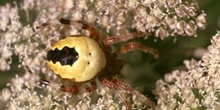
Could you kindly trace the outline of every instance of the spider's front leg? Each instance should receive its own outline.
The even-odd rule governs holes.
[[[133,41],[132,41],[128,43],[124,45],[123,45],[117,53],[119,54],[123,54],[133,50],[136,49],[140,50],[144,52],[152,54],[155,59],[157,59],[159,57],[159,53],[156,49],[148,47],[141,43]],[[120,42],[126,41],[136,38],[142,37],[148,33],[140,32],[139,30],[138,32],[132,33],[126,36],[115,36],[106,38],[103,43],[104,43],[105,46],[110,46],[108,45],[114,44]]]
[[[130,42],[122,46],[118,52],[118,54],[123,54],[133,50],[136,49],[143,51],[143,52],[152,54],[155,59],[157,59],[159,56],[159,54],[157,50],[153,48],[148,47],[141,43],[132,41],[133,42]]]
[[[130,40],[133,39],[142,37],[147,35],[147,33],[139,31],[125,35],[115,36],[107,37],[103,42],[105,46],[107,46],[117,43]]]
[[[134,89],[132,87],[127,84],[126,84],[119,79],[117,78],[113,78],[110,82],[108,79],[104,78],[103,77],[102,82],[103,84],[114,91],[119,97],[128,110],[131,110],[131,104],[129,103],[128,102],[125,97],[121,95],[120,90],[121,89],[122,89],[129,92],[134,95],[135,95],[148,105],[150,107],[154,109],[156,105],[155,104],[155,103],[148,98],[141,94],[141,93]]]
[[[131,104],[129,103],[128,102],[124,96],[122,96],[117,85],[105,78],[102,78],[101,81],[104,85],[114,91],[120,99],[127,109],[127,110],[131,110]]]
[[[156,107],[156,104],[148,98],[146,97],[138,91],[134,89],[129,85],[123,82],[119,79],[117,78],[113,78],[112,82],[119,87],[127,91],[128,91],[133,94],[140,98],[142,101],[146,103],[149,107],[154,108]]]

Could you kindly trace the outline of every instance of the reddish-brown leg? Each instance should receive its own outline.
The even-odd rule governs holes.
[[[137,49],[143,51],[147,53],[151,53],[154,57],[155,59],[158,58],[159,55],[157,50],[146,46],[141,43],[136,42],[132,41],[133,42],[130,42],[121,47],[121,48],[118,52],[118,54],[123,54],[135,49]],[[131,39],[143,37],[145,35],[147,35],[147,33],[138,31],[137,32],[122,36],[114,36],[106,38],[103,42],[106,47],[112,44],[118,43],[119,42],[131,40]]]
[[[117,43],[130,40],[135,38],[139,38],[144,36],[149,34],[147,34],[147,33],[139,31],[126,35],[116,36],[107,37],[103,42],[105,46],[107,46]]]
[[[90,86],[86,88],[87,92],[91,92],[97,89],[97,87],[96,82],[92,81]]]
[[[125,98],[126,97],[124,97],[120,94],[118,86],[116,85],[112,82],[105,78],[103,78],[102,81],[103,84],[115,92],[118,96],[125,106],[126,106],[127,110],[131,110],[132,109],[131,106]]]
[[[152,108],[155,108],[156,104],[155,106],[155,103],[148,98],[146,97],[138,91],[132,88],[130,85],[126,84],[119,79],[118,78],[114,78],[112,81],[115,85],[127,91],[128,91],[133,94],[140,98],[144,103],[145,101],[147,105]]]
[[[73,86],[69,87],[62,85],[62,87],[61,85],[59,89],[65,92],[69,92],[74,94],[78,93],[78,86],[74,84]]]
[[[60,23],[69,25],[73,25],[77,23],[82,25],[82,28],[89,31],[90,33],[90,37],[95,40],[98,41],[99,37],[99,34],[94,27],[91,26],[82,22],[83,21],[73,21],[62,18],[58,21],[60,21]]]
[[[47,85],[45,86],[49,85],[53,87],[57,88],[65,92],[69,92],[74,94],[78,92],[78,85],[74,84],[73,86],[68,87],[63,85],[59,87],[55,86],[48,81],[46,80],[41,79],[39,82],[40,82],[40,85]]]
[[[80,86],[80,84],[76,85],[78,84],[75,84],[71,86],[67,86],[63,85],[59,87],[56,86],[50,83],[49,81],[41,79],[39,82],[40,82],[40,85],[49,85],[53,87],[58,88],[62,91],[67,92],[74,93],[72,94],[78,93],[78,89],[79,91],[78,87]],[[86,88],[87,92],[91,92],[95,90],[96,90],[97,87],[96,82],[92,81],[90,86],[89,86]]]
[[[155,59],[158,58],[159,55],[157,50],[146,46],[141,43],[137,42],[136,42],[132,41],[134,42],[130,42],[122,46],[118,52],[118,54],[123,54],[133,50],[136,49],[143,51],[147,53],[149,53],[153,55]]]
[[[74,84],[73,86],[69,87],[63,85],[59,87],[50,83],[49,81],[42,79],[41,80],[40,78],[39,83],[40,86],[45,85],[45,86],[50,85],[51,86],[59,89],[66,92],[70,92],[74,94],[78,92],[78,85]],[[34,73],[28,68],[30,67],[26,66],[27,70],[31,73]]]
[[[61,18],[60,20],[59,18],[60,23],[68,25],[77,25],[82,26],[82,29],[87,30],[90,32],[90,36],[89,37],[97,41],[99,40],[99,35],[98,31],[95,31],[97,30],[93,27],[87,24],[86,24],[79,20],[72,21],[67,19]],[[44,23],[40,26],[36,27],[38,29],[42,27],[44,27],[51,24],[48,23]]]

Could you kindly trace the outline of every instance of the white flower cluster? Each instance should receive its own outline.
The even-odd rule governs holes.
[[[196,32],[197,28],[199,28],[204,29],[206,21],[205,20],[206,15],[204,12],[198,13],[199,10],[197,4],[198,6],[197,1],[193,0],[190,2],[184,2],[181,0],[141,0],[135,4],[134,7],[135,9],[133,14],[134,18],[131,25],[135,30],[151,33],[153,34],[153,37],[158,37],[161,39],[171,36],[181,35],[182,36],[196,36]]]
[[[64,28],[61,24],[57,22],[60,18],[66,18],[72,20],[79,20],[95,26],[95,27],[99,28],[99,33],[104,36],[115,35],[124,35],[128,34],[129,30],[133,30],[146,32],[155,37],[159,37],[163,39],[168,36],[183,35],[191,36],[196,35],[197,28],[205,29],[205,20],[206,14],[198,9],[197,2],[193,0],[190,2],[183,2],[180,0],[134,0],[130,1],[122,0],[83,0],[79,1],[71,0],[65,0],[63,1],[57,0],[50,2],[43,0],[25,0],[19,5],[12,6],[8,4],[5,6],[1,7],[1,15],[0,22],[1,38],[0,45],[1,55],[0,62],[1,60],[0,69],[3,70],[9,70],[12,62],[11,56],[14,54],[17,55],[22,56],[30,62],[26,56],[31,54],[35,55],[38,54],[41,59],[45,56],[43,49],[47,49],[51,46],[51,42],[57,41],[61,35],[65,36],[72,35],[81,34],[80,26],[74,25],[70,28]],[[48,26],[35,29],[45,23],[49,24]],[[46,48],[39,49],[41,45],[46,45]],[[21,19],[20,14],[24,15],[22,21]]]
[[[101,36],[121,35],[125,35],[134,30],[146,32],[153,36],[162,39],[169,36],[181,35],[194,36],[198,28],[203,29],[205,26],[205,20],[206,14],[198,9],[197,2],[193,0],[189,2],[184,2],[180,0],[100,0],[24,0],[20,3],[8,4],[0,7],[0,71],[9,70],[10,66],[13,62],[12,57],[18,56],[19,60],[19,67],[25,69],[25,74],[22,76],[16,76],[8,85],[9,89],[5,89],[2,91],[1,100],[5,102],[6,108],[11,110],[22,109],[90,109],[120,109],[125,108],[121,102],[117,103],[117,99],[113,93],[100,94],[97,92],[99,96],[97,103],[92,103],[90,95],[80,98],[75,99],[76,95],[70,95],[59,91],[50,90],[49,86],[44,92],[45,95],[41,95],[36,91],[40,73],[45,73],[46,79],[59,80],[46,66],[46,53],[53,43],[65,36],[81,34],[87,34],[86,31],[82,30],[82,25],[76,24],[67,27],[57,21],[61,18],[71,19],[72,21],[77,20],[90,24],[97,28]],[[136,97],[134,96],[130,99],[133,101],[132,106],[140,109],[144,104]],[[97,90],[108,92],[107,88],[103,87]]]
[[[13,8],[8,4],[5,6],[0,8],[0,17],[1,15],[0,22],[0,31],[1,29],[0,36],[1,34],[0,49],[1,53],[0,54],[1,58],[0,59],[0,70],[8,70],[10,69],[10,65],[12,62],[12,58],[11,58],[13,54],[12,51],[12,45],[15,42],[17,42],[18,35],[17,35],[18,30],[21,26],[21,23],[19,21],[18,11],[17,7],[13,7]],[[9,24],[10,22],[10,26]]]
[[[198,28],[203,29],[205,28],[206,21],[205,19],[206,15],[202,10],[201,12],[199,8],[196,0],[185,2],[181,0],[129,0],[131,1],[123,0],[84,0],[80,1],[68,0],[63,0],[62,4],[58,1],[50,4],[54,7],[45,7],[48,9],[44,11],[39,19],[44,22],[48,22],[49,20],[53,20],[62,17],[66,17],[72,20],[81,20],[99,27],[99,29],[109,34],[114,35],[123,35],[129,33],[129,30],[133,30],[140,31],[148,33],[154,37],[159,37],[161,40],[169,36],[174,36],[178,35],[185,36],[196,36],[196,32]]]
[[[189,71],[186,71],[176,70],[169,74],[166,74],[164,80],[158,80],[157,85],[156,92],[158,96],[158,102],[157,109],[160,110],[176,109],[180,110],[197,109],[215,110],[219,109],[220,105],[219,97],[220,95],[220,68],[219,70],[220,64],[220,32],[218,32],[213,38],[211,42],[213,44],[208,47],[208,51],[202,58],[199,62],[194,61],[196,60],[186,61],[184,62],[188,70]]]
[[[69,93],[63,92],[57,89],[50,86],[41,88],[37,88],[38,84],[34,78],[39,76],[34,76],[31,74],[27,74],[23,77],[21,77],[17,76],[13,78],[11,83],[7,85],[10,87],[2,90],[0,98],[0,103],[2,104],[0,107],[5,104],[5,108],[9,110],[19,110],[23,109],[34,110],[46,110],[44,109],[52,110],[50,109],[57,110],[111,110],[125,110],[127,109],[120,100],[115,93],[108,88],[107,87],[99,86],[95,93],[90,93],[86,92],[85,88],[81,87],[78,95],[74,95]],[[131,105],[133,109],[145,109],[147,106],[142,102],[140,98],[138,98],[134,95],[132,96],[125,92],[127,91],[121,91],[123,95],[127,95],[129,96],[125,96],[132,101],[132,105]]]
[[[26,66],[31,66],[28,68],[33,68],[33,72],[39,71],[44,69],[42,69],[45,63],[45,57],[46,53],[45,49],[39,46],[40,44],[38,43],[42,40],[32,37],[36,35],[34,35],[34,31],[33,27],[30,26],[33,24],[22,24],[21,18],[19,15],[19,11],[21,11],[16,4],[13,6],[9,4],[5,4],[7,5],[0,7],[1,14],[0,21],[0,28],[1,32],[0,33],[1,37],[0,42],[0,51],[1,49],[0,58],[0,62],[1,60],[0,66],[0,70],[8,70],[10,69],[10,65],[12,62],[12,55],[14,55],[18,56],[21,61],[21,65]]]

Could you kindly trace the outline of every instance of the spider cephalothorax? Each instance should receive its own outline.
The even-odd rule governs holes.
[[[117,78],[116,75],[119,74],[123,65],[122,61],[118,59],[116,53],[111,53],[111,48],[108,46],[117,42],[126,41],[138,37],[142,36],[146,33],[140,32],[133,33],[127,36],[120,36],[110,37],[106,38],[102,43],[98,43],[99,37],[98,32],[91,26],[84,24],[80,21],[73,21],[78,23],[82,23],[82,28],[90,31],[90,36],[76,35],[70,36],[60,40],[54,44],[48,52],[47,57],[47,63],[49,67],[53,72],[61,77],[61,78],[69,80],[75,83],[81,83],[91,81],[96,75],[102,83],[114,91],[119,94],[118,88],[120,88],[130,92],[135,95],[136,95],[148,104],[149,106],[154,107],[154,103],[137,91]],[[155,58],[158,57],[157,51],[142,44],[134,41],[128,43],[121,47],[117,54],[125,53],[134,49],[138,49],[143,51],[148,52],[153,54]],[[68,92],[76,93],[78,91],[78,87],[75,85],[71,87],[63,86],[59,88],[62,90]],[[126,99],[119,95],[120,98],[128,109],[132,109],[130,105],[126,100]],[[71,25],[72,21],[64,19],[60,19],[60,23]],[[90,91],[96,89],[96,85],[97,84],[93,83],[92,87],[86,89]],[[50,84],[45,80],[41,80],[41,83],[46,84]]]

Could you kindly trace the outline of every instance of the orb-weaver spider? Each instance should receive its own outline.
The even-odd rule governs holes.
[[[75,84],[70,87],[64,85],[58,88],[64,92],[78,93],[78,87],[80,83],[87,82],[97,77],[102,83],[104,85],[113,90],[119,97],[122,101],[126,108],[130,110],[131,106],[125,98],[120,94],[119,89],[123,89],[139,97],[151,107],[154,108],[155,104],[150,100],[127,84],[123,83],[120,79],[115,76],[120,74],[123,63],[120,59],[117,59],[116,53],[111,53],[111,49],[110,49],[109,45],[123,41],[128,41],[128,40],[144,36],[146,33],[141,32],[137,32],[124,36],[107,37],[102,43],[98,43],[99,35],[95,28],[91,26],[80,21],[73,21],[61,18],[60,23],[68,25],[73,25],[76,23],[82,24],[82,29],[90,31],[90,36],[78,35],[71,36],[60,40],[54,44],[48,52],[47,57],[47,63],[49,67],[53,72],[61,77],[61,78],[69,80]],[[142,51],[151,53],[156,59],[158,56],[157,50],[147,47],[142,44],[137,42],[131,41],[120,48],[117,54],[121,54],[125,53],[134,49],[138,49]],[[92,85],[86,89],[90,92],[96,89],[96,83],[92,83]],[[48,85],[51,83],[46,80],[40,80],[41,84]],[[41,26],[48,26],[47,22]]]

